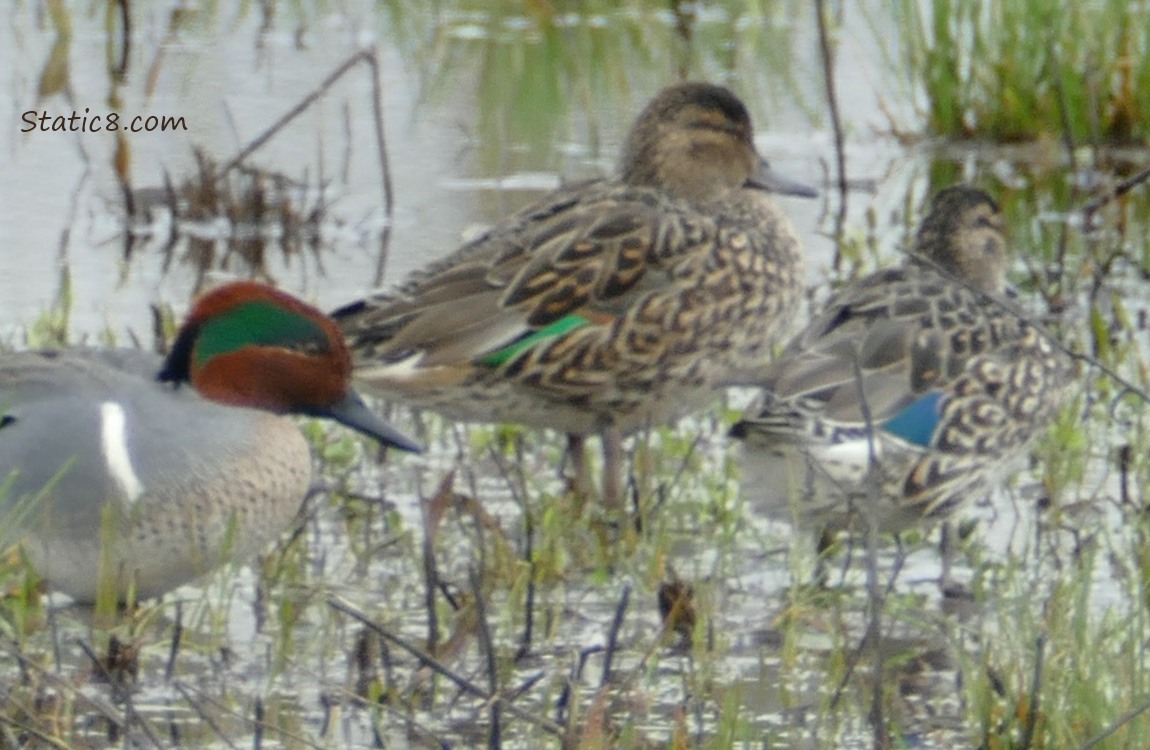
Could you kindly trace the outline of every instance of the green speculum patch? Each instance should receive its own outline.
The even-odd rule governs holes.
[[[544,339],[561,335],[573,330],[590,324],[590,320],[582,315],[570,314],[536,331],[527,334],[514,342],[487,355],[478,360],[479,364],[490,367],[499,367],[522,352]]]
[[[244,303],[206,321],[202,324],[195,348],[194,358],[196,367],[201,367],[214,356],[234,352],[249,346],[268,346],[314,353],[328,352],[329,344],[325,331],[308,317],[270,302],[261,300]]]

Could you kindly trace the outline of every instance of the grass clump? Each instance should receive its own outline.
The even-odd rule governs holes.
[[[1102,548],[1087,551],[1062,581],[1050,586],[1041,600],[1035,600],[1033,584],[1021,569],[1015,569],[998,581],[1004,589],[998,592],[1000,622],[988,629],[981,667],[972,667],[966,684],[970,727],[980,727],[979,746],[988,748],[1145,747],[1150,741],[1150,718],[1145,713],[1148,688],[1145,666],[1146,613],[1141,603],[1132,598],[1124,606],[1098,607],[1098,590],[1092,581]]]
[[[890,3],[902,42],[900,65],[926,96],[927,131],[937,136],[1019,141],[1069,136],[1076,142],[1119,144],[1146,144],[1150,89],[1150,3],[1144,0],[1103,0],[1099,2],[1066,4],[1052,0],[933,0],[929,3]]]

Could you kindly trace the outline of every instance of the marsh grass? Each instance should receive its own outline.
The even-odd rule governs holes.
[[[452,672],[485,690],[495,690],[538,719],[559,720],[570,747],[735,747],[764,742],[812,742],[815,747],[836,747],[866,731],[866,665],[849,669],[866,622],[856,575],[829,591],[762,580],[763,566],[786,566],[786,557],[765,552],[786,542],[749,531],[730,494],[727,459],[706,447],[722,429],[704,420],[678,430],[659,430],[639,445],[636,480],[662,498],[649,504],[644,529],[618,546],[591,509],[567,502],[554,473],[512,472],[496,479],[524,494],[526,508],[482,479],[476,499],[458,482],[433,532],[437,575],[433,604],[442,629],[436,656]],[[335,740],[356,746],[403,735],[483,743],[492,720],[479,697],[469,697],[444,679],[425,676],[426,663],[384,640],[365,654],[360,623],[327,605],[329,592],[354,600],[368,622],[418,644],[426,640],[427,614],[419,538],[429,531],[407,505],[415,499],[392,491],[371,499],[368,489],[397,486],[416,469],[401,465],[349,472],[370,450],[353,437],[310,427],[329,482],[302,531],[265,557],[255,574],[221,571],[184,594],[181,617],[172,616],[172,604],[146,603],[127,626],[76,633],[92,644],[104,644],[110,631],[142,646],[135,688],[186,719],[138,718],[121,725],[117,736],[142,737],[141,720],[159,737],[177,732],[184,743],[255,735],[301,748]],[[1097,545],[1076,556],[1060,557],[1057,577],[1040,571],[1043,555],[980,564],[977,619],[953,625],[904,573],[884,605],[884,667],[893,676],[888,696],[897,738],[952,737],[997,747],[1022,747],[1040,634],[1046,639],[1044,675],[1031,747],[1075,747],[1135,706],[1145,687],[1134,662],[1112,669],[1124,654],[1140,654],[1147,596],[1130,596],[1128,610],[1093,608],[1102,551]],[[29,626],[18,651],[42,666],[7,692],[4,713],[9,728],[30,723],[71,745],[92,741],[82,728],[95,710],[68,680],[90,669],[68,644],[76,628],[68,612],[58,613],[65,663],[51,666],[52,633]],[[668,640],[662,632],[654,594],[671,568],[694,587],[695,622],[686,641]],[[560,738],[505,710],[500,720],[503,747],[558,747]],[[527,447],[505,439],[498,450],[542,464],[555,458],[559,440]],[[615,648],[611,680],[603,683],[602,666],[624,589],[630,590]],[[936,684],[963,684],[963,705],[937,716],[945,690]],[[489,466],[491,438],[479,427],[469,464]],[[521,512],[535,514],[533,553],[526,559]],[[425,502],[435,502],[442,470],[429,468]],[[528,606],[537,625],[529,650],[521,651]],[[1137,747],[1145,727],[1131,725],[1118,747]],[[158,677],[174,649],[176,690]],[[1132,562],[1129,591],[1145,592],[1146,578]],[[121,722],[125,705],[108,694],[105,707]],[[488,682],[485,649],[492,648],[494,682]],[[43,713],[47,693],[60,695],[51,714]],[[453,431],[434,428],[452,453]],[[904,703],[903,694],[924,694],[923,705]],[[178,621],[184,636],[173,648]],[[1133,550],[1114,548],[1125,560]]]
[[[754,528],[739,506],[731,462],[722,445],[724,422],[704,418],[642,436],[632,446],[643,514],[643,529],[614,526],[589,505],[572,502],[553,470],[562,448],[559,438],[499,427],[465,430],[464,457],[457,459],[459,432],[426,417],[433,457],[422,468],[403,461],[372,466],[373,448],[342,430],[305,425],[324,468],[324,491],[313,497],[301,532],[288,537],[253,569],[237,565],[218,572],[166,603],[145,603],[131,618],[114,625],[83,624],[72,611],[56,612],[57,632],[45,627],[43,609],[5,610],[8,623],[23,621],[20,640],[4,647],[28,662],[23,676],[4,692],[0,721],[19,738],[37,730],[69,747],[180,737],[179,744],[273,742],[291,747],[388,745],[407,738],[472,745],[487,743],[494,721],[500,722],[500,746],[597,748],[806,746],[841,747],[868,735],[869,675],[866,661],[855,663],[866,620],[857,547],[847,575],[829,590],[784,582],[787,538]],[[885,600],[880,651],[889,681],[883,695],[895,740],[927,747],[1079,747],[1137,706],[1148,689],[1140,672],[1148,626],[1143,523],[1134,535],[1067,546],[1068,533],[1056,527],[1019,555],[987,549],[977,529],[963,553],[972,575],[975,616],[964,620],[945,616],[935,595],[903,569]],[[93,681],[94,668],[73,643],[82,639],[100,654],[112,635],[140,647],[137,682],[120,690]],[[672,575],[692,585],[696,620],[685,639],[665,634],[656,605],[657,588]],[[497,693],[532,720],[505,710],[493,719],[489,701],[427,671],[430,657],[487,695]],[[1128,566],[1117,606],[1100,579],[1108,556]],[[1067,417],[1040,451],[1071,451],[1080,437]],[[1149,728],[1137,719],[1101,747],[1140,747]],[[416,644],[427,657],[406,652],[384,637],[363,641],[374,627]],[[1053,472],[1049,480],[1067,498],[1077,493],[1078,474]],[[435,563],[430,600],[421,540],[430,532]],[[353,602],[369,625],[331,606],[332,596]],[[458,459],[477,476],[442,482]],[[429,601],[441,628],[435,647],[428,645]],[[418,511],[418,503],[441,505],[432,527]],[[602,673],[620,612],[609,680]],[[929,554],[929,536],[914,544],[911,556]],[[536,624],[527,650],[522,637],[529,616]],[[535,518],[528,551],[523,513]],[[1142,460],[1130,468],[1140,482],[1149,469]],[[881,567],[889,577],[890,551],[884,546]],[[141,703],[167,707],[140,715]]]
[[[8,744],[73,747],[279,744],[284,747],[429,745],[646,749],[652,747],[868,746],[874,734],[866,719],[875,700],[871,657],[859,647],[869,624],[859,543],[842,541],[832,551],[836,574],[829,589],[811,586],[788,570],[798,539],[787,529],[765,526],[744,508],[726,426],[738,412],[721,409],[639,435],[629,443],[635,514],[620,518],[572,495],[557,473],[564,447],[560,437],[512,427],[461,427],[429,415],[396,417],[405,428],[414,423],[430,450],[424,459],[397,459],[341,429],[304,421],[323,476],[295,530],[254,564],[230,565],[161,600],[103,620],[41,597],[16,560],[1,570],[8,595],[1,603],[0,731]],[[1145,511],[1150,475],[1143,402],[1087,362],[1055,428],[1035,450],[1034,467],[1007,482],[994,510],[980,509],[960,553],[970,595],[958,604],[941,598],[932,580],[933,535],[908,535],[906,555],[885,542],[880,546],[881,620],[876,652],[886,680],[878,695],[895,747],[1078,748],[1112,730],[1096,747],[1139,748],[1148,743],[1146,649],[1150,636],[1150,568]],[[1063,340],[1137,383],[1144,383],[1145,302],[1124,287],[1143,255],[1136,241],[1145,220],[1136,206],[1109,209],[1110,240],[1069,242],[1070,265],[1047,277],[1049,224],[1029,219],[1066,199],[1037,190],[1003,197],[1017,243],[1037,255],[1015,269],[1040,303],[1055,299],[1038,291],[1057,287],[1093,326],[1064,322]],[[658,593],[669,581],[690,588],[691,624],[680,628],[659,614]],[[850,273],[884,262],[859,240]],[[126,648],[136,663],[110,682],[101,674]],[[66,313],[49,328],[67,332]]]
[[[635,516],[620,519],[571,494],[556,473],[564,449],[558,437],[512,427],[461,427],[427,415],[413,418],[429,455],[378,461],[375,448],[342,430],[304,422],[323,477],[294,530],[253,564],[236,562],[158,601],[102,619],[43,595],[19,558],[0,558],[0,747],[407,746],[598,748],[866,747],[876,735],[866,718],[876,698],[869,659],[858,648],[869,623],[859,545],[843,541],[832,552],[839,573],[828,590],[788,571],[797,541],[787,529],[766,528],[744,508],[726,428],[736,414],[717,412],[638,436],[631,444]],[[1146,513],[1150,455],[1140,396],[1083,362],[1082,383],[1028,469],[1011,478],[992,511],[977,508],[959,558],[969,579],[969,598],[942,601],[916,560],[933,562],[932,535],[909,536],[907,566],[884,541],[878,567],[884,593],[877,654],[888,681],[878,692],[896,746],[1020,748],[1147,747],[1150,724],[1145,717],[1150,567]],[[483,156],[508,171],[533,162],[522,154],[568,141],[564,127],[622,128],[629,88],[653,87],[684,74],[749,85],[791,87],[792,21],[808,4],[771,2],[688,4],[591,2],[568,14],[560,4],[458,0],[432,9],[413,3],[379,4],[438,94],[459,69],[476,76]],[[1145,3],[1105,2],[1058,10],[1066,19],[1034,27],[1022,13],[1056,12],[1052,4],[936,3],[934,16],[904,3],[916,70],[926,69],[933,127],[979,137],[997,127],[1011,138],[1071,136],[1080,142],[1144,139],[1142,114]],[[1020,247],[1027,249],[1015,280],[1049,312],[1071,307],[1061,335],[1073,347],[1140,385],[1147,381],[1145,276],[1150,274],[1146,200],[1136,193],[1101,210],[1094,233],[1067,232],[1080,197],[1062,170],[1041,164],[1009,166],[1022,189],[997,189]],[[847,277],[888,259],[870,213],[862,229],[847,228]],[[71,288],[65,265],[58,305],[29,331],[28,346],[64,343],[69,337]],[[664,621],[656,601],[667,582],[689,590],[690,625]],[[169,32],[192,33],[226,16],[212,4],[172,12]],[[965,166],[942,159],[928,167],[931,186],[960,179]],[[55,47],[43,79],[62,90],[67,68]],[[238,13],[300,14],[304,6],[245,4]],[[613,120],[560,126],[570,108]],[[1060,64],[1084,60],[1090,75],[1070,76]],[[1050,102],[1065,102],[1069,119],[1049,115]]]
[[[1150,690],[1146,677],[1144,639],[1147,632],[1145,604],[1136,600],[1105,608],[1097,607],[1097,566],[1105,563],[1106,550],[1094,544],[1052,585],[1042,585],[1036,598],[1035,581],[1027,571],[1017,566],[1005,566],[995,579],[995,607],[984,624],[986,639],[976,658],[965,665],[970,678],[965,684],[965,695],[981,747],[1081,747],[1110,729],[1120,727],[1101,747],[1143,747],[1150,739],[1150,720],[1140,716],[1122,724],[1123,717],[1144,706]]]
[[[1070,138],[1074,143],[1102,144],[1147,143],[1147,115],[1150,111],[1150,4],[1142,0],[1104,0],[1100,2],[1066,4],[1050,0],[934,0],[928,3],[889,3],[889,11],[897,21],[900,69],[905,70],[914,89],[925,99],[926,129],[933,135],[1006,141]]]

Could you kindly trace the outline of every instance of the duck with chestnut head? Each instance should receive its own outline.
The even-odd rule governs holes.
[[[334,323],[315,308],[269,286],[242,281],[217,288],[198,298],[166,360],[140,350],[79,348],[0,354],[0,477],[6,477],[0,512],[9,534],[19,536],[29,562],[51,587],[87,603],[107,594],[119,600],[157,596],[210,571],[226,561],[251,556],[290,525],[312,483],[310,447],[288,415],[299,414],[333,419],[388,445],[415,452],[419,446],[369,410],[350,386],[350,354]]]

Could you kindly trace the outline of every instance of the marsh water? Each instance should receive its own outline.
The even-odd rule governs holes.
[[[155,345],[155,309],[181,314],[204,283],[231,276],[264,278],[327,309],[353,300],[456,248],[464,237],[566,180],[611,172],[630,119],[657,89],[684,76],[730,84],[752,109],[758,147],[781,173],[821,188],[818,200],[778,198],[804,240],[814,300],[833,285],[898,258],[928,193],[954,180],[971,180],[1001,198],[1018,252],[1011,277],[1028,309],[1066,331],[1068,344],[1140,383],[1145,371],[1146,200],[1112,209],[1089,234],[1076,218],[1093,185],[1115,179],[1147,156],[1138,150],[1109,157],[1108,169],[1072,168],[1059,141],[1008,147],[923,139],[922,95],[898,62],[898,28],[885,2],[843,3],[834,29],[836,102],[844,130],[849,191],[840,192],[814,10],[807,2],[679,4],[399,3],[14,3],[1,37],[0,331],[11,348],[44,343],[46,311],[65,309],[69,342]],[[560,747],[608,747],[868,747],[866,670],[847,668],[865,629],[862,551],[839,550],[831,588],[813,592],[799,582],[789,549],[806,543],[746,511],[725,429],[751,394],[735,392],[714,411],[638,438],[632,446],[646,519],[635,528],[594,522],[594,509],[572,510],[558,474],[564,451],[559,437],[512,429],[468,428],[397,410],[396,418],[427,440],[426,456],[385,458],[344,435],[308,427],[323,461],[323,490],[310,499],[302,529],[253,565],[234,565],[135,614],[108,619],[54,598],[29,621],[7,616],[0,662],[4,744],[218,746]],[[969,590],[957,601],[938,592],[940,558],[932,536],[880,548],[879,572],[897,571],[885,617],[890,720],[905,747],[976,745],[991,732],[968,723],[971,681],[1024,685],[1033,654],[1000,660],[988,645],[1034,650],[1003,635],[1003,623],[1039,620],[1055,581],[1081,578],[1088,611],[1122,620],[1139,580],[1136,528],[1121,509],[1141,505],[1141,410],[1112,384],[1100,391],[1086,362],[1059,433],[992,498],[969,508],[956,576]],[[415,643],[428,641],[429,596],[438,616],[440,661],[530,717],[468,693],[340,607]],[[655,591],[673,578],[691,584],[700,623],[690,635],[662,637]],[[84,651],[105,654],[112,636],[138,649],[134,671],[108,676]],[[114,112],[122,124],[177,117],[172,132],[95,131]],[[270,129],[267,139],[217,182],[213,176]],[[325,86],[327,78],[364,49],[374,53],[378,72],[361,59]],[[442,586],[427,585],[429,545]],[[375,75],[380,85],[381,132],[372,106]],[[1003,716],[1014,710],[1009,686],[999,693]],[[483,644],[490,637],[497,659],[490,673]],[[530,619],[533,639],[517,656]]]

